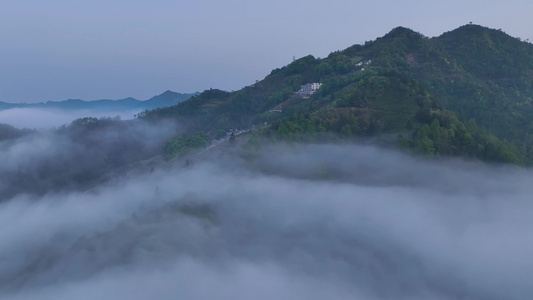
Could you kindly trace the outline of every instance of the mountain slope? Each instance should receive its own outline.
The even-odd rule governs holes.
[[[529,164],[533,162],[531,133],[533,129],[533,45],[507,35],[500,31],[476,25],[466,25],[435,38],[428,38],[407,28],[399,27],[380,38],[362,45],[354,45],[344,50],[331,53],[327,58],[319,59],[309,56],[301,58],[282,68],[274,70],[263,80],[253,85],[232,93],[216,90],[210,90],[172,107],[154,110],[143,115],[147,119],[172,118],[180,120],[190,133],[201,129],[214,136],[231,128],[246,128],[266,122],[273,123],[270,130],[278,139],[316,141],[334,137],[345,139],[365,137],[376,137],[428,155],[454,155],[469,156],[489,161]],[[323,83],[317,93],[307,99],[294,94],[302,85],[314,82]]]

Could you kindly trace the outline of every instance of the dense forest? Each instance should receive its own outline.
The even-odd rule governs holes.
[[[165,118],[178,119],[185,127],[189,135],[202,130],[213,137],[232,128],[249,128],[265,124],[271,125],[265,135],[276,140],[318,142],[326,140],[343,140],[372,139],[389,144],[393,144],[413,152],[431,156],[449,155],[470,157],[486,161],[531,165],[533,161],[533,121],[533,45],[510,36],[500,30],[469,24],[437,37],[428,38],[407,28],[397,27],[381,38],[331,53],[327,58],[304,57],[273,71],[261,81],[234,92],[211,89],[175,106],[144,112],[140,118],[150,120]],[[302,85],[313,82],[323,83],[320,89],[309,98],[294,94]]]

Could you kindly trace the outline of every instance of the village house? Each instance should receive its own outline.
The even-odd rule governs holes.
[[[298,91],[294,93],[301,96],[308,96],[312,95],[318,91],[318,90],[322,84],[323,83],[309,83],[305,85],[301,85],[301,89]]]

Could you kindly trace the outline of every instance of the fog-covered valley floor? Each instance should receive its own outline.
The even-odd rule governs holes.
[[[529,299],[533,292],[531,281],[533,274],[533,203],[533,173],[529,170],[507,167],[496,167],[458,160],[428,161],[366,145],[309,145],[267,147],[251,154],[212,154],[186,165],[181,163],[128,174],[90,191],[63,190],[42,194],[15,193],[0,204],[0,299],[368,299]],[[6,152],[1,154],[12,169],[27,164],[24,158]]]

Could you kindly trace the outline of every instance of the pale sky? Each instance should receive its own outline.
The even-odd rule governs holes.
[[[274,0],[266,1],[244,0],[77,0],[0,0],[0,102],[36,102],[74,98],[88,100],[133,97],[143,100],[168,90],[179,92],[193,92],[213,88],[236,90],[257,80],[263,79],[272,69],[284,66],[292,61],[293,56],[297,58],[310,54],[322,58],[332,52],[382,36],[397,26],[408,27],[429,37],[436,36],[470,22],[501,30],[513,36],[533,40],[533,1],[527,0],[494,1],[490,0],[455,0],[451,1],[419,0],[396,1],[386,0],[363,1],[333,0],[326,1]]]

